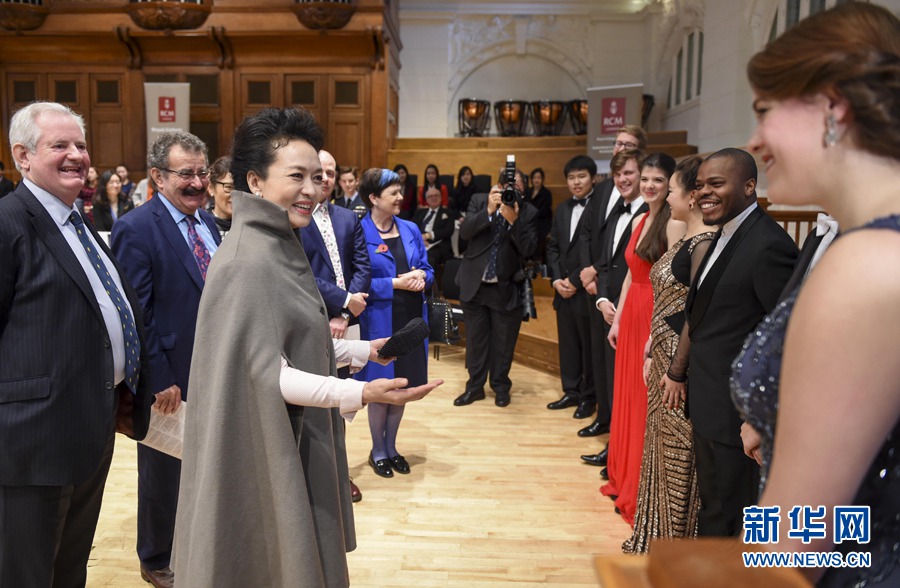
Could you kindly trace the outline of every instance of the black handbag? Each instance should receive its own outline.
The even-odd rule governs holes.
[[[429,321],[429,339],[432,344],[438,343],[447,345],[451,345],[455,343],[459,340],[459,328],[450,303],[442,298],[431,297],[428,301]]]

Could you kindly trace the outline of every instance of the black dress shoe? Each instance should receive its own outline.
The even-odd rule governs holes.
[[[485,394],[483,390],[479,392],[465,392],[456,398],[453,403],[456,406],[463,406],[468,405],[476,401],[485,399]]]
[[[610,431],[609,425],[600,423],[600,422],[595,420],[592,424],[584,428],[580,429],[576,434],[580,437],[592,437],[601,435]]]
[[[499,407],[507,407],[510,403],[510,393],[504,394],[497,394],[495,398],[495,405]]]
[[[563,397],[556,401],[552,402],[547,405],[547,408],[551,410],[558,410],[567,408],[578,405],[579,401],[575,398],[567,394],[566,393]]]
[[[400,474],[410,474],[410,467],[408,463],[402,455],[396,455],[398,456],[391,457],[390,461],[395,471]]]
[[[368,463],[376,474],[382,477],[389,478],[393,477],[393,472],[391,466],[391,462],[387,459],[381,459],[377,461],[374,460],[372,453],[370,453]]]
[[[608,471],[606,467],[604,467],[600,472],[600,477],[605,480],[608,480]],[[615,500],[615,497],[613,497],[613,500]]]
[[[584,455],[580,456],[583,461],[591,465],[602,467],[607,465],[608,451],[609,450],[605,449],[603,451],[597,454]]]
[[[594,403],[589,401],[583,401],[579,403],[578,407],[574,413],[573,417],[576,419],[583,419],[588,418],[592,416],[594,412],[596,407]]]

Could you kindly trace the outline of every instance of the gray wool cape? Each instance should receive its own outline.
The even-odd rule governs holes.
[[[173,565],[177,585],[184,588],[271,587],[348,587],[346,552],[356,548],[343,424],[338,410],[286,405],[279,389],[280,355],[294,368],[320,375],[335,375],[334,351],[325,309],[306,256],[283,207],[239,191],[233,193],[234,225],[211,262],[199,310],[190,376],[191,394],[185,425],[183,459],[177,512]]]

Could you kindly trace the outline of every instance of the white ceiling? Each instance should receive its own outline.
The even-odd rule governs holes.
[[[398,0],[401,13],[443,13],[533,15],[553,14],[558,15],[632,15],[640,12],[651,4],[663,4],[667,0],[497,0]]]

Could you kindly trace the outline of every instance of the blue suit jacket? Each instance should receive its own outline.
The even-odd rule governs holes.
[[[151,373],[151,387],[154,394],[176,384],[181,388],[182,398],[186,398],[198,307],[204,283],[193,254],[159,195],[121,218],[114,224],[111,236],[111,248],[121,263],[125,274],[136,291],[143,311]],[[218,245],[220,238],[212,215],[201,210],[200,215]]]
[[[23,182],[14,192],[0,200],[0,449],[0,485],[66,485],[80,483],[96,472],[113,425],[116,397],[112,351],[105,323],[87,276],[54,220]],[[149,387],[148,357],[138,300],[116,260],[89,222],[85,224],[100,247],[115,264],[134,315],[142,348],[140,377],[132,415],[135,438],[141,439],[146,434],[152,397]]]
[[[371,284],[365,312],[360,317],[361,339],[366,340],[389,337],[393,334],[392,313],[393,291],[392,279],[398,276],[395,261],[371,219],[371,215],[366,215],[361,222],[371,263]],[[426,275],[426,290],[432,286],[434,274],[428,262],[427,253],[420,231],[414,223],[394,217],[404,246],[409,267],[423,270]],[[371,362],[355,375],[356,379],[368,381],[378,378],[394,378],[394,363],[384,366]],[[423,294],[422,299],[422,316],[427,321],[427,308]]]
[[[297,231],[315,277],[318,289],[325,303],[330,319],[339,316],[348,293],[368,292],[371,278],[370,262],[363,230],[357,217],[352,211],[328,203],[328,210],[332,223],[339,252],[346,289],[339,288],[336,284],[336,274],[322,235],[314,221],[304,228]]]

